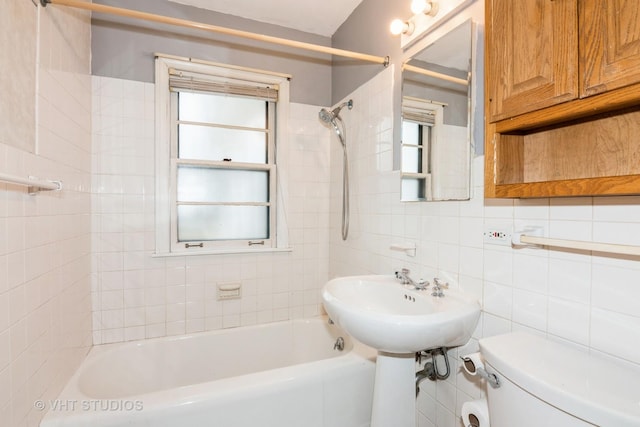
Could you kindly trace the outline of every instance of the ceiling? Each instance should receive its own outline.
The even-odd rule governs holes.
[[[169,0],[176,3],[193,6],[258,21],[277,25],[324,36],[331,37],[340,26],[349,16],[362,0],[254,0]]]

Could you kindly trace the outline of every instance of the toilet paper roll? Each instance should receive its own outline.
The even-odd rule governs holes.
[[[488,406],[486,398],[465,402],[462,407],[462,419],[465,427],[490,427]]]
[[[466,372],[471,375],[478,375],[478,369],[484,369],[484,365],[481,356],[479,352],[469,354],[461,357],[463,363],[463,367]]]

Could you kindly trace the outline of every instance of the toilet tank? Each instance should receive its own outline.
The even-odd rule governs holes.
[[[640,427],[640,369],[630,364],[624,365],[604,358],[600,355],[593,355],[576,348],[523,332],[517,332],[481,339],[478,343],[488,372],[496,374],[501,383],[499,388],[486,387],[491,427],[580,427],[587,426],[616,427]]]

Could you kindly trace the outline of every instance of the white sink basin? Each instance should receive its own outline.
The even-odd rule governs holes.
[[[358,340],[380,351],[391,353],[413,353],[423,350],[441,347],[451,347],[463,345],[469,340],[476,326],[480,313],[479,302],[463,292],[448,289],[444,290],[445,297],[432,297],[430,288],[420,291],[405,288],[394,276],[373,275],[336,278],[328,282],[323,288],[322,295],[325,308],[330,318]]]

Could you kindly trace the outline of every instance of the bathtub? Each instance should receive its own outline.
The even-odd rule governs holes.
[[[113,427],[120,426],[171,427],[175,426],[194,427],[360,427],[369,426],[375,367],[375,351],[352,339],[336,326],[328,324],[327,319],[319,317],[181,336],[97,346],[93,347],[84,361],[56,400],[35,403],[48,411],[41,423],[40,427]],[[333,349],[338,337],[344,337],[344,350]]]

